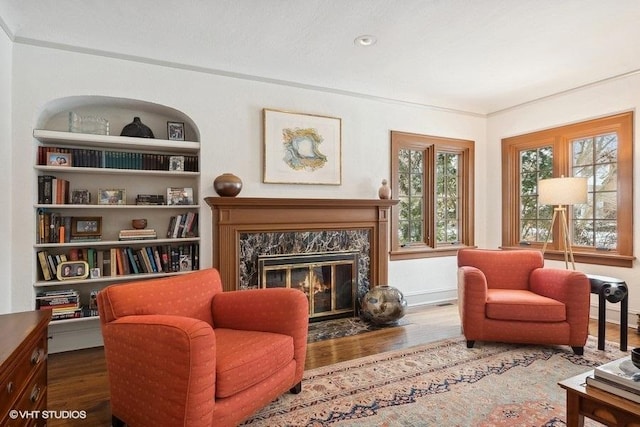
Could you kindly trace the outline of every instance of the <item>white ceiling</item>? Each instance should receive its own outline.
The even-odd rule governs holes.
[[[640,70],[640,0],[158,0],[0,0],[0,24],[14,42],[58,47],[243,77],[463,111],[484,115],[564,91]],[[354,45],[354,38],[365,33],[378,38],[376,45],[366,48]]]

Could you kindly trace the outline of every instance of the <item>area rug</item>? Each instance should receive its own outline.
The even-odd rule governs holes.
[[[576,356],[569,347],[559,346],[516,345],[477,342],[475,348],[467,349],[464,339],[460,337],[400,350],[388,352],[307,371],[303,381],[303,390],[299,395],[285,394],[244,423],[249,426],[402,426],[565,426],[565,391],[557,385],[559,381],[587,371],[598,365],[624,356],[629,353],[619,351],[617,344],[607,343],[604,351],[597,350],[596,338],[590,336],[583,356]]]
[[[310,343],[330,339],[356,335],[381,329],[408,325],[409,323],[406,319],[402,318],[396,322],[388,325],[376,325],[365,321],[357,317],[342,318],[320,321],[309,323],[308,332],[308,342]]]

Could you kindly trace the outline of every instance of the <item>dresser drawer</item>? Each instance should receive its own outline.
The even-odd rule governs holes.
[[[23,418],[18,417],[17,419],[13,420],[9,417],[4,420],[0,425],[10,427],[28,425],[42,425],[47,422],[41,419],[35,418],[33,411],[42,411],[46,410],[47,372],[46,364],[40,364],[36,372],[20,395],[12,408],[22,413],[29,412],[30,414]]]
[[[8,374],[0,381],[0,414],[5,414],[11,409],[15,409],[15,402],[21,392],[27,383],[34,375],[37,369],[42,366],[46,366],[46,361],[47,353],[46,349],[47,341],[46,335],[41,335],[37,340],[24,348],[8,370]],[[46,383],[46,374],[45,376],[45,385]]]

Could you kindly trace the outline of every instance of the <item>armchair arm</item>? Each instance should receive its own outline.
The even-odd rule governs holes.
[[[297,362],[296,376],[301,381],[304,368],[306,354],[309,312],[307,296],[299,290],[283,288],[270,288],[223,292],[215,295],[212,301],[213,322],[215,328],[225,328],[260,331],[284,334],[293,337],[294,345],[294,357]]]
[[[458,301],[462,327],[465,335],[469,340],[476,336],[480,336],[485,316],[485,306],[487,298],[487,283],[486,278],[483,272],[477,268],[469,266],[463,266],[458,268]]]
[[[530,278],[530,287],[531,291],[564,303],[566,308],[566,312],[567,322],[571,324],[571,337],[573,343],[575,338],[575,340],[580,341],[588,335],[588,326],[590,306],[590,283],[587,277],[584,273],[576,271],[553,268],[538,268],[533,271]]]
[[[214,407],[216,352],[214,331],[207,322],[185,317],[161,315],[134,315],[120,318],[102,325],[111,394],[111,406],[113,414],[129,425],[161,425],[210,426]]]

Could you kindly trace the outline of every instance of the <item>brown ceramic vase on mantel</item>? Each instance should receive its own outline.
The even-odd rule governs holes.
[[[224,197],[233,197],[237,196],[240,192],[242,188],[242,180],[234,174],[230,173],[224,173],[214,179],[213,185],[214,189],[219,196]]]

